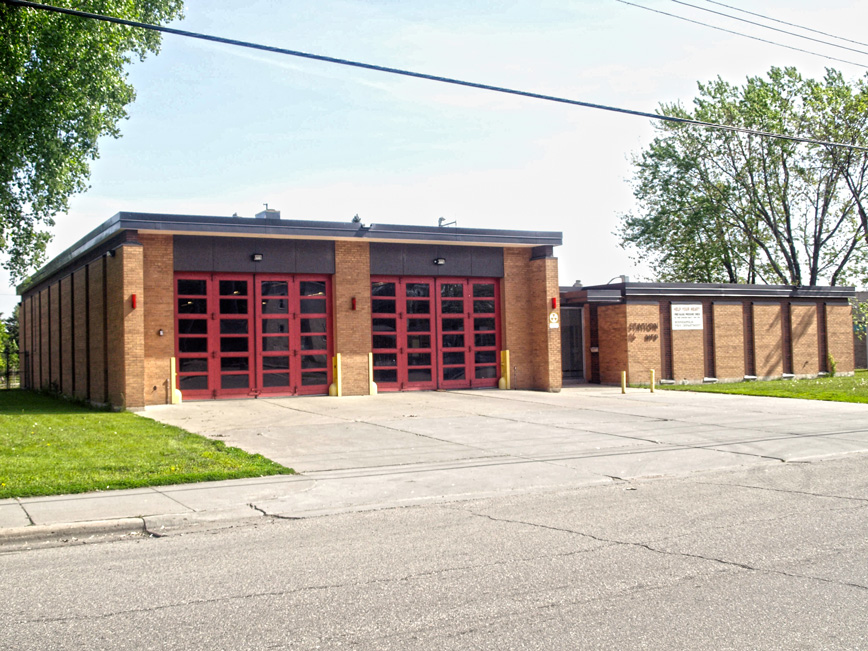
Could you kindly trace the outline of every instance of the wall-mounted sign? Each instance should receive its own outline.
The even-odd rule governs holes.
[[[553,329],[559,328],[559,317],[558,313],[553,311],[549,315],[549,327]]]
[[[673,303],[671,306],[672,324],[672,330],[703,330],[703,315],[701,303],[683,304],[677,304]]]

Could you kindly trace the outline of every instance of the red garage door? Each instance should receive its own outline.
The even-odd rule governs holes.
[[[186,399],[272,395],[327,394],[331,380],[330,281],[327,276],[244,274],[185,274],[176,274],[176,354],[178,361],[178,387]]]
[[[380,390],[489,387],[496,386],[499,374],[498,354],[500,345],[499,298],[497,279],[372,277],[372,332],[374,368],[374,379]]]

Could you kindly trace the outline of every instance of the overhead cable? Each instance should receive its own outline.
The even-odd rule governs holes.
[[[787,30],[775,27],[729,14],[679,0],[670,0],[674,3],[734,20],[763,28],[818,43],[854,52],[859,54],[868,55],[868,52],[846,46],[828,42],[828,41],[800,34]]]
[[[789,22],[754,12],[743,9],[737,7],[713,0],[705,0],[706,2],[727,8],[732,10],[762,18],[777,23],[786,25],[832,38],[839,40],[856,44],[868,47],[868,43],[863,42],[839,36],[801,25]]]
[[[763,131],[741,127],[616,107],[555,96],[467,81],[367,63],[282,48],[135,21],[21,0],[0,0],[8,5],[52,12],[180,36],[241,47],[391,74],[540,100],[636,116],[665,122],[683,124],[797,142],[867,151],[868,147],[856,145]]]
[[[800,52],[823,58],[864,68],[868,68],[868,64],[859,63],[788,45],[725,28],[664,11],[641,5],[625,0],[616,0],[617,2],[688,22],[742,37]]]

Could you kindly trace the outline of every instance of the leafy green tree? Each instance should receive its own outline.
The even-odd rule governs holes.
[[[622,245],[649,264],[661,280],[704,282],[754,282],[795,285],[841,284],[859,279],[865,270],[867,230],[860,219],[868,180],[865,157],[852,150],[667,122],[656,124],[658,135],[646,150],[634,158],[633,188],[641,211],[623,216],[618,232]],[[772,68],[766,77],[750,77],[741,88],[719,79],[700,85],[692,112],[677,104],[662,104],[661,114],[770,132],[860,143],[868,136],[865,110],[866,80],[847,85],[840,73],[830,69],[823,81],[805,80],[794,68]]]
[[[41,10],[0,4],[0,250],[5,258],[2,264],[16,280],[43,261],[54,216],[67,210],[70,197],[87,189],[90,161],[98,157],[98,139],[103,136],[120,137],[119,121],[127,117],[126,106],[135,99],[135,91],[127,81],[127,66],[136,58],[141,60],[160,49],[160,33]],[[183,0],[59,0],[55,5],[149,23],[162,24],[182,16]]]

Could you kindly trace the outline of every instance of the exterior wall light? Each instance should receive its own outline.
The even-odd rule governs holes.
[[[263,254],[259,253],[253,253],[251,256],[251,260],[255,262],[258,262],[263,260]]]
[[[433,264],[436,265],[441,266],[439,265],[444,265],[446,262],[445,258],[436,258],[433,260]]]

